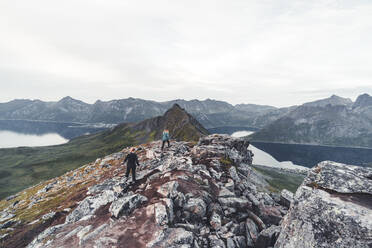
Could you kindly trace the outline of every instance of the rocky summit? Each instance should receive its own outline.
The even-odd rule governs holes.
[[[274,247],[347,247],[370,247],[371,243],[371,170],[328,162],[320,164],[311,171],[295,195],[285,189],[279,194],[266,182],[264,177],[251,167],[252,159],[248,150],[249,144],[246,140],[223,135],[208,135],[200,138],[199,142],[172,141],[170,146],[162,154],[159,141],[143,144],[136,147],[140,162],[137,172],[137,182],[133,183],[124,177],[125,167],[122,162],[129,149],[127,148],[69,172],[64,175],[29,188],[0,202],[0,243],[1,247],[144,247],[185,247],[261,248]]]
[[[280,248],[315,247],[336,247],[343,248],[349,247],[368,248],[372,247],[372,170],[365,168],[325,161],[319,164],[310,171],[307,177],[296,193],[289,212],[283,220],[281,233],[275,247]]]

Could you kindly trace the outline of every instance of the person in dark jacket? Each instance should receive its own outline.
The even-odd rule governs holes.
[[[139,166],[138,157],[135,153],[135,148],[131,148],[130,151],[130,152],[126,157],[123,163],[127,162],[126,177],[127,179],[131,170],[132,173],[132,181],[135,182],[136,182],[136,166]]]

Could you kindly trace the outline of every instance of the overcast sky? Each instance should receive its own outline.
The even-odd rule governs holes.
[[[372,94],[372,0],[366,0],[192,0],[134,0],[0,0],[0,103],[17,98],[56,100],[68,95],[91,103],[98,99],[105,100],[133,97],[156,100],[185,99],[204,99],[209,98],[227,101],[233,104],[250,103],[287,106],[327,97],[334,94],[355,99],[357,95],[364,93]]]

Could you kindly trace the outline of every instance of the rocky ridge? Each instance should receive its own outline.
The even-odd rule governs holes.
[[[253,248],[286,247],[370,247],[372,234],[371,209],[371,183],[372,173],[371,169],[326,162],[321,163],[312,169],[295,195],[285,189],[280,193],[275,193],[262,176],[250,166],[252,161],[248,149],[249,143],[245,140],[224,135],[211,135],[200,138],[199,142],[172,141],[172,146],[161,154],[159,141],[136,146],[140,161],[140,166],[137,173],[138,181],[133,183],[124,178],[125,167],[121,163],[128,152],[127,148],[69,172],[62,176],[30,188],[0,203],[0,247],[168,247],[222,247],[226,248],[243,247]]]
[[[9,247],[122,247],[125,243],[126,247],[265,247],[277,237],[280,229],[278,225],[288,209],[288,202],[284,203],[278,194],[270,193],[266,181],[250,167],[251,161],[247,148],[249,144],[247,141],[223,135],[210,135],[200,139],[199,143],[181,142],[172,141],[172,145],[161,157],[160,142],[152,142],[137,147],[141,165],[137,172],[138,181],[131,185],[123,176],[125,169],[121,164],[127,149],[91,163],[57,178],[31,188],[8,199],[8,207],[1,211],[1,216],[12,222],[2,229],[2,244]]]

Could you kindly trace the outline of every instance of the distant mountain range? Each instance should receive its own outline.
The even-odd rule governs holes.
[[[329,98],[304,104],[294,109],[285,115],[274,121],[259,131],[249,137],[255,141],[308,144],[355,147],[368,147],[372,148],[372,98],[369,94],[364,94],[359,96],[354,103],[349,99],[339,97],[334,95]]]
[[[98,123],[112,123],[116,124],[120,123],[137,122],[153,117],[162,115],[176,103],[191,114],[203,125],[207,128],[223,127],[228,126],[236,126],[256,128],[260,128],[277,119],[292,109],[290,108],[277,108],[270,106],[247,104],[232,105],[226,102],[207,99],[203,101],[197,100],[192,100],[188,101],[180,99],[166,102],[159,102],[132,98],[107,101],[106,102],[98,100],[93,104],[88,104],[70,97],[66,97],[57,102],[46,102],[38,100],[15,100],[5,103],[0,103],[0,119],[6,119],[37,120],[63,122]]]
[[[0,103],[0,119],[42,120],[46,121],[92,123],[132,123],[142,121],[146,119],[162,115],[176,103],[184,109],[206,128],[219,132],[221,128],[232,127],[240,127],[259,131],[250,137],[254,141],[325,145],[355,147],[372,147],[372,97],[367,94],[362,94],[354,101],[334,95],[328,98],[306,103],[302,105],[285,108],[280,108],[264,105],[244,104],[232,105],[226,102],[208,99],[203,101],[197,100],[188,101],[180,99],[164,102],[159,102],[132,98],[108,101],[97,101],[93,104],[88,104],[70,97],[66,97],[57,102],[45,102],[38,100],[16,100],[6,103]]]

